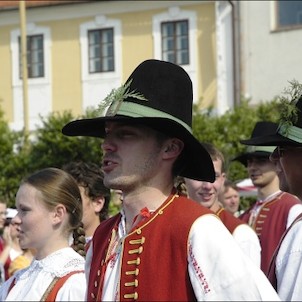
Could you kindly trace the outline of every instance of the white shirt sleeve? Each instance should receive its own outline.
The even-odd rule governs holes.
[[[263,273],[243,252],[230,233],[216,215],[209,214],[199,217],[193,224],[189,235],[188,250],[188,268],[190,277],[195,294],[198,301],[212,301],[216,300],[221,301],[280,301],[280,299],[268,280]]]
[[[302,202],[301,204],[297,204],[291,207],[289,211],[288,216],[286,228],[288,228],[299,214],[302,213]]]
[[[301,284],[302,276],[302,244],[301,246],[302,238],[302,221],[299,221],[291,228],[285,237],[280,247],[276,260],[276,269],[277,283],[278,293],[280,297],[283,301],[302,301],[302,288]]]
[[[237,226],[232,235],[233,235],[234,238],[246,255],[248,255],[252,261],[256,264],[256,266],[260,268],[261,260],[261,248],[260,243],[258,237],[256,233],[249,225],[245,224],[240,224],[242,225]]]

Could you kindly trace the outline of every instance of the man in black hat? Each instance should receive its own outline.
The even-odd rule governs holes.
[[[277,130],[271,134],[258,137],[251,140],[249,144],[264,146],[277,146],[274,150],[270,157],[271,161],[275,164],[280,182],[280,188],[295,195],[302,201],[302,170],[300,166],[302,158],[302,85],[296,81],[292,81],[290,86],[280,98],[281,109],[280,107],[281,118]],[[301,285],[302,271],[302,249],[301,245],[302,239],[302,216],[300,213],[283,235],[275,251],[270,264],[268,275],[269,279],[278,293],[282,301],[302,301],[302,289]]]
[[[192,83],[187,73],[180,66],[167,62],[155,60],[146,60],[137,67],[123,86],[112,91],[99,107],[103,110],[99,118],[74,121],[66,125],[62,130],[65,135],[75,136],[80,135],[102,137],[104,184],[112,189],[123,191],[122,212],[101,223],[94,234],[91,246],[87,254],[87,270],[88,280],[87,301],[117,301],[122,300],[157,301],[228,300],[279,300],[278,296],[262,272],[243,253],[221,221],[207,209],[178,194],[174,186],[175,176],[181,176],[213,182],[215,177],[212,161],[208,153],[192,134]]]
[[[246,223],[234,216],[221,206],[219,195],[222,191],[226,176],[225,158],[222,152],[212,144],[208,143],[202,143],[202,144],[211,156],[215,172],[216,178],[214,182],[201,181],[185,178],[185,183],[187,190],[187,195],[189,198],[194,200],[203,206],[213,211],[221,220],[231,233],[238,244],[242,249],[252,260],[260,268],[261,258],[261,248],[260,243],[255,231]]]
[[[281,191],[279,185],[279,181],[275,164],[270,161],[269,157],[272,153],[275,147],[273,146],[255,146],[249,145],[244,153],[233,159],[240,162],[246,166],[250,178],[257,190],[258,201],[238,217],[248,223],[256,232],[259,238],[261,246],[261,269],[267,274],[272,255],[279,242],[282,235],[287,228],[302,211],[302,205],[296,197],[288,193]],[[278,124],[266,121],[256,123],[250,139],[239,141],[246,145],[259,136],[273,133],[277,130]]]

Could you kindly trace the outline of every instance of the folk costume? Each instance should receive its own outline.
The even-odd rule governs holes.
[[[283,234],[271,260],[268,275],[269,279],[277,291],[282,301],[302,301],[302,290],[301,286],[302,270],[302,214],[297,215],[297,210],[295,215],[291,215],[293,222],[286,230]],[[289,91],[291,100],[286,97],[281,97],[281,105],[284,108],[280,108],[281,118],[278,127],[274,133],[260,136],[250,140],[248,143],[257,146],[286,146],[302,148],[302,108],[301,85],[294,81],[291,84],[291,88]]]
[[[33,260],[30,266],[17,272],[0,287],[0,301],[85,301],[86,285],[86,280],[84,271],[85,259],[70,247],[68,247],[57,251],[40,260]],[[56,291],[54,296],[52,291]],[[60,288],[55,284],[59,284]],[[62,277],[64,282],[61,281]]]
[[[270,262],[274,252],[279,242],[282,235],[300,213],[302,213],[302,205],[299,199],[288,193],[279,191],[270,196],[260,203],[256,203],[240,216],[239,218],[248,223],[256,232],[259,238],[261,246],[261,268],[267,275]]]
[[[216,213],[216,214],[227,228],[233,236],[235,240],[243,250],[245,254],[249,256],[252,261],[259,267],[261,262],[261,248],[258,237],[255,232],[248,224],[241,220],[237,218],[233,215],[221,207]]]
[[[163,205],[149,216],[145,215],[144,219],[126,235],[125,228],[125,221],[122,213],[108,220],[101,223],[95,233],[91,248],[87,255],[87,266],[91,269],[87,271],[88,285],[87,301],[161,301],[168,301],[243,300],[262,300],[279,299],[263,274],[248,258],[244,256],[239,246],[234,242],[230,233],[216,216],[211,211],[188,199],[172,193]],[[217,240],[224,248],[208,248],[216,246]],[[222,275],[224,280],[221,285]],[[208,228],[212,232],[207,232]]]
[[[259,237],[261,248],[261,269],[266,275],[268,272],[270,261],[277,246],[282,236],[285,231],[299,214],[302,213],[302,205],[299,199],[291,194],[279,191],[278,189],[264,200],[259,200],[243,213],[238,218],[249,224],[255,231]],[[246,152],[233,159],[236,160],[247,166],[247,161],[249,157],[268,158],[275,148],[275,146],[259,146],[251,145],[257,138],[263,135],[269,135],[277,130],[278,124],[271,122],[262,121],[257,123],[256,123],[250,139],[239,141],[243,144],[248,145]]]
[[[272,257],[268,273],[268,277],[271,283],[274,287],[282,301],[301,301],[302,295],[302,289],[300,285],[296,280],[301,280],[302,274],[301,268],[302,264],[302,250],[301,246],[302,234],[302,212],[286,231],[283,235],[276,249],[273,257]]]
[[[143,208],[137,215],[137,219],[130,232],[126,232],[126,223],[123,211],[110,219],[101,222],[94,234],[91,245],[86,256],[86,275],[88,279],[87,301],[161,301],[228,300],[279,300],[276,293],[262,272],[244,254],[231,235],[216,215],[193,201],[178,195],[174,189],[168,198],[156,209]],[[212,160],[208,153],[192,133],[192,106],[193,102],[192,83],[188,75],[180,66],[167,62],[156,60],[148,60],[141,63],[134,71],[124,85],[112,91],[99,106],[100,117],[73,121],[64,126],[62,130],[63,134],[71,136],[105,137],[105,122],[110,121],[124,122],[131,125],[144,125],[171,137],[175,137],[183,141],[184,148],[176,163],[174,174],[185,177],[212,182],[215,178]]]

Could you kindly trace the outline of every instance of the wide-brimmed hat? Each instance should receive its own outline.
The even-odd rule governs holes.
[[[267,121],[259,121],[261,122],[257,122],[254,128],[250,139],[244,140],[240,140],[241,143],[245,145],[249,145],[246,149],[246,151],[233,159],[233,161],[238,161],[245,165],[246,167],[248,158],[255,157],[259,157],[257,158],[263,157],[268,158],[275,148],[275,146],[257,146],[252,144],[256,139],[261,137],[264,136],[273,134],[277,131],[278,127],[278,124],[276,123],[271,122]]]
[[[170,136],[180,138],[184,143],[184,148],[182,157],[183,161],[183,169],[179,173],[180,176],[201,180],[213,182],[215,179],[215,174],[211,158],[208,153],[196,138],[192,135],[192,108],[193,102],[192,83],[190,78],[183,68],[173,63],[153,59],[142,62],[133,72],[129,77],[125,84],[118,88],[113,90],[99,105],[99,117],[88,119],[84,119],[73,121],[63,127],[62,134],[70,136],[84,136],[99,137],[103,138],[105,134],[105,121],[121,121],[133,124],[144,125]]]
[[[287,91],[286,89],[286,94],[290,95],[292,99],[289,99],[285,97],[280,98],[280,112],[281,118],[278,127],[274,133],[266,134],[254,138],[245,142],[246,145],[262,146],[302,146],[302,85],[295,81],[290,82],[291,86]]]

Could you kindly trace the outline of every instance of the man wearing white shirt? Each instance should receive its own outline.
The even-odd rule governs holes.
[[[302,203],[297,197],[280,190],[279,180],[277,172],[276,165],[270,161],[269,157],[272,153],[275,147],[273,146],[257,146],[249,145],[259,136],[273,133],[278,129],[278,124],[266,121],[256,123],[250,139],[240,141],[247,146],[246,152],[235,158],[246,166],[249,176],[257,190],[258,201],[238,217],[248,223],[256,232],[259,238],[261,246],[261,268],[266,275],[268,273],[269,265],[274,252],[283,234],[293,221],[302,211]]]
[[[295,81],[292,81],[290,86],[280,98],[280,103],[282,107],[280,108],[281,116],[278,128],[275,132],[269,135],[263,135],[253,139],[249,143],[256,146],[277,146],[270,156],[270,160],[275,164],[280,183],[280,189],[295,195],[301,199],[302,197],[302,171],[300,167],[302,159],[302,85]],[[300,213],[294,220],[284,233],[275,251],[269,267],[268,276],[269,279],[283,301],[302,301],[302,289],[301,285],[302,275],[302,216]]]
[[[213,182],[215,177],[212,161],[208,153],[192,134],[192,83],[187,73],[180,66],[167,62],[156,60],[146,60],[136,68],[124,85],[112,91],[99,107],[103,110],[98,118],[73,121],[64,126],[62,131],[64,135],[102,137],[104,184],[114,190],[123,190],[122,212],[101,223],[94,234],[87,256],[86,268],[88,283],[87,301],[135,301],[249,300],[280,300],[271,285],[259,268],[244,254],[231,235],[215,214],[191,200],[179,195],[174,186],[176,175]]]
[[[223,189],[226,176],[225,161],[224,157],[221,151],[216,148],[213,144],[203,143],[203,145],[210,155],[213,162],[215,173],[215,180],[213,183],[185,178],[185,182],[188,194],[188,197],[196,201],[203,206],[213,211],[222,221],[227,228],[231,233],[236,241],[242,249],[260,269],[261,255],[261,249],[258,237],[254,230],[246,223],[237,218],[223,208],[219,200],[219,196]]]

